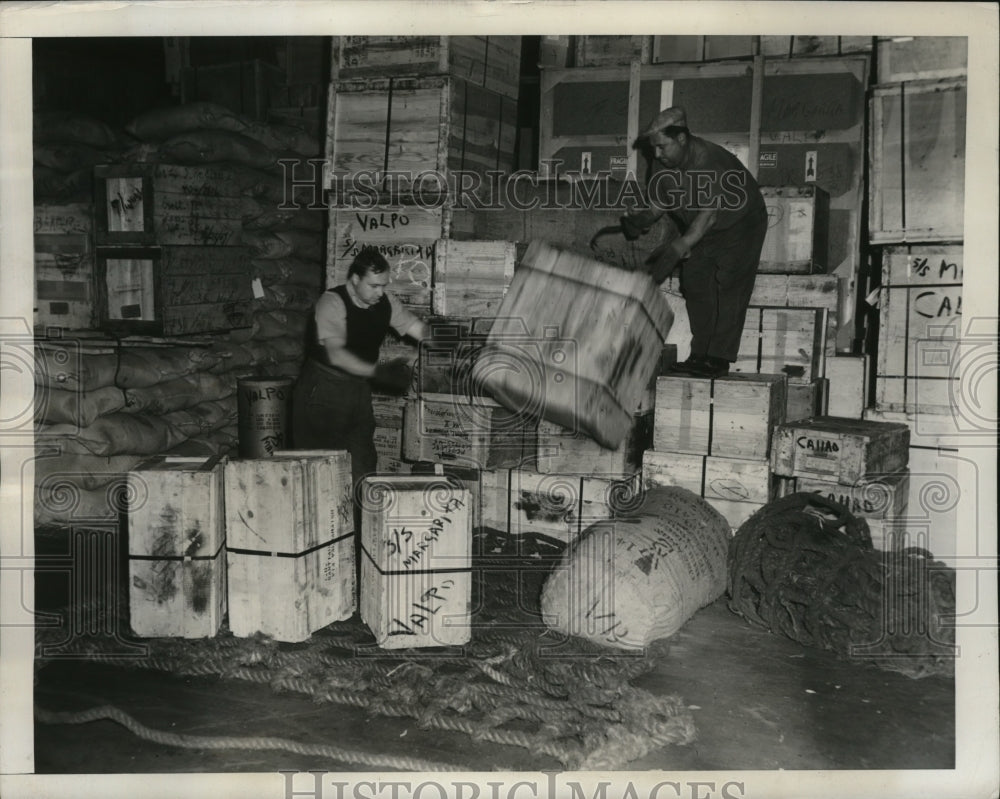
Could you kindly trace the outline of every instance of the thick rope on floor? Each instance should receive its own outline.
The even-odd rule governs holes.
[[[77,712],[53,712],[36,706],[34,713],[36,720],[46,724],[83,724],[101,720],[108,720],[118,723],[140,738],[158,744],[197,750],[270,750],[322,757],[347,765],[362,765],[378,769],[389,768],[405,771],[424,772],[446,772],[464,770],[458,766],[414,758],[389,756],[324,744],[311,744],[273,737],[204,736],[167,732],[148,727],[118,708],[106,705]]]
[[[425,650],[379,650],[368,630],[357,618],[327,626],[302,644],[282,644],[264,637],[236,638],[225,632],[210,640],[146,639],[147,655],[121,659],[106,651],[113,642],[81,637],[59,647],[61,658],[72,651],[89,659],[129,668],[153,669],[181,676],[213,676],[267,685],[273,690],[310,695],[316,702],[341,704],[364,709],[371,715],[416,719],[419,727],[460,732],[477,740],[518,747],[549,756],[568,769],[618,769],[664,745],[689,743],[696,736],[691,712],[678,696],[657,697],[629,683],[651,669],[663,648],[628,654],[550,632],[542,622],[537,601],[546,572],[537,559],[549,556],[547,541],[527,550],[522,540],[514,553],[507,542],[482,541],[482,551],[493,555],[490,566],[518,564],[519,572],[497,568],[477,575],[475,595],[482,607],[474,616],[472,642],[466,646]],[[39,629],[39,643],[45,645],[45,630]]]
[[[868,524],[840,504],[811,493],[797,493],[768,504],[741,526],[731,543],[728,559],[729,609],[754,623],[806,645],[825,649],[916,678],[954,673],[954,644],[955,572],[918,548],[882,552],[873,549]]]

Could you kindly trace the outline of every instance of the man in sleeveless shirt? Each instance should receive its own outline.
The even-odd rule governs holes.
[[[622,230],[631,241],[646,231],[665,214],[669,214],[682,234],[669,245],[668,258],[682,263],[681,284],[692,332],[691,356],[672,371],[711,378],[726,374],[737,358],[741,337],[767,227],[767,210],[757,183],[745,166],[728,150],[690,133],[684,109],[676,106],[660,112],[640,136],[652,151],[654,159],[647,187],[650,209],[622,217]],[[654,279],[664,280],[667,273],[654,273]]]
[[[356,524],[360,523],[358,492],[360,479],[376,470],[377,457],[374,442],[375,421],[372,405],[372,386],[390,393],[402,394],[410,384],[410,370],[404,358],[378,365],[379,350],[390,328],[400,335],[419,341],[427,334],[424,324],[384,290],[390,279],[389,265],[381,254],[373,250],[364,250],[352,261],[345,283],[326,291],[317,302],[307,345],[307,358],[293,395],[293,441],[297,449],[346,449],[351,455],[355,490]]]

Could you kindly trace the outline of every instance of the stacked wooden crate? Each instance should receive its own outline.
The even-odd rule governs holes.
[[[485,185],[485,174],[491,170],[510,171],[513,167],[520,61],[520,37],[342,37],[336,41],[326,151],[334,203],[331,208],[327,266],[330,285],[342,282],[352,259],[364,248],[376,248],[392,265],[391,290],[418,315],[427,316],[431,308],[435,242],[449,238],[454,191],[449,190],[462,174]]]
[[[973,486],[959,488],[956,446],[976,433],[977,423],[968,424],[959,405],[968,353],[983,342],[967,329],[962,317],[967,63],[967,40],[963,37],[896,37],[878,39],[878,82],[870,93],[872,179],[869,191],[869,226],[880,264],[877,310],[877,357],[874,364],[874,407],[866,409],[864,418],[907,425],[911,432],[908,531],[937,555],[956,553],[957,496]]]
[[[776,485],[770,469],[771,440],[774,429],[785,421],[788,381],[784,374],[734,374],[716,379],[664,375],[657,380],[654,415],[653,448],[644,455],[642,472],[645,485],[677,485],[692,490],[715,507],[735,530],[753,513],[776,496]]]
[[[92,326],[93,318],[94,241],[92,206],[88,203],[56,204],[43,202],[35,205],[34,226],[35,308],[34,324],[40,328],[88,329]]]
[[[782,495],[801,491],[818,493],[844,504],[851,512],[867,521],[876,549],[897,548],[896,534],[905,523],[909,489],[909,429],[905,424],[827,417],[780,425],[774,433],[771,461],[774,474],[781,478],[779,489]]]

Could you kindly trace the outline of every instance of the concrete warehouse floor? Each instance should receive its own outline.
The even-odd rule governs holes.
[[[916,680],[809,648],[752,626],[729,611],[723,598],[700,611],[672,638],[666,655],[632,684],[658,695],[678,693],[693,710],[698,739],[691,744],[666,746],[631,763],[629,770],[951,769],[955,762],[954,681],[938,677]],[[91,661],[52,661],[39,671],[35,692],[36,705],[50,711],[79,711],[101,705],[114,705],[152,729],[207,736],[274,736],[305,742],[347,745],[364,752],[455,764],[471,771],[559,769],[556,759],[519,748],[476,741],[463,734],[419,729],[414,720],[366,716],[365,710],[314,702],[305,695],[273,693],[268,687],[212,677],[188,678],[161,672],[129,670]],[[283,769],[347,771],[371,771],[361,763],[333,763],[327,758],[273,751],[193,750],[147,743],[111,720],[78,725],[35,724],[35,768],[37,773],[267,772]],[[56,576],[38,574],[38,608],[57,606],[65,597]]]

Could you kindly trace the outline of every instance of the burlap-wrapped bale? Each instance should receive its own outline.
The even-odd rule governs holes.
[[[541,604],[544,622],[554,630],[618,648],[638,648],[675,633],[696,611],[720,597],[726,589],[726,563],[730,532],[726,519],[692,491],[676,487],[653,487],[631,509],[621,509],[615,519],[599,522],[589,527],[567,551],[544,585]]]

